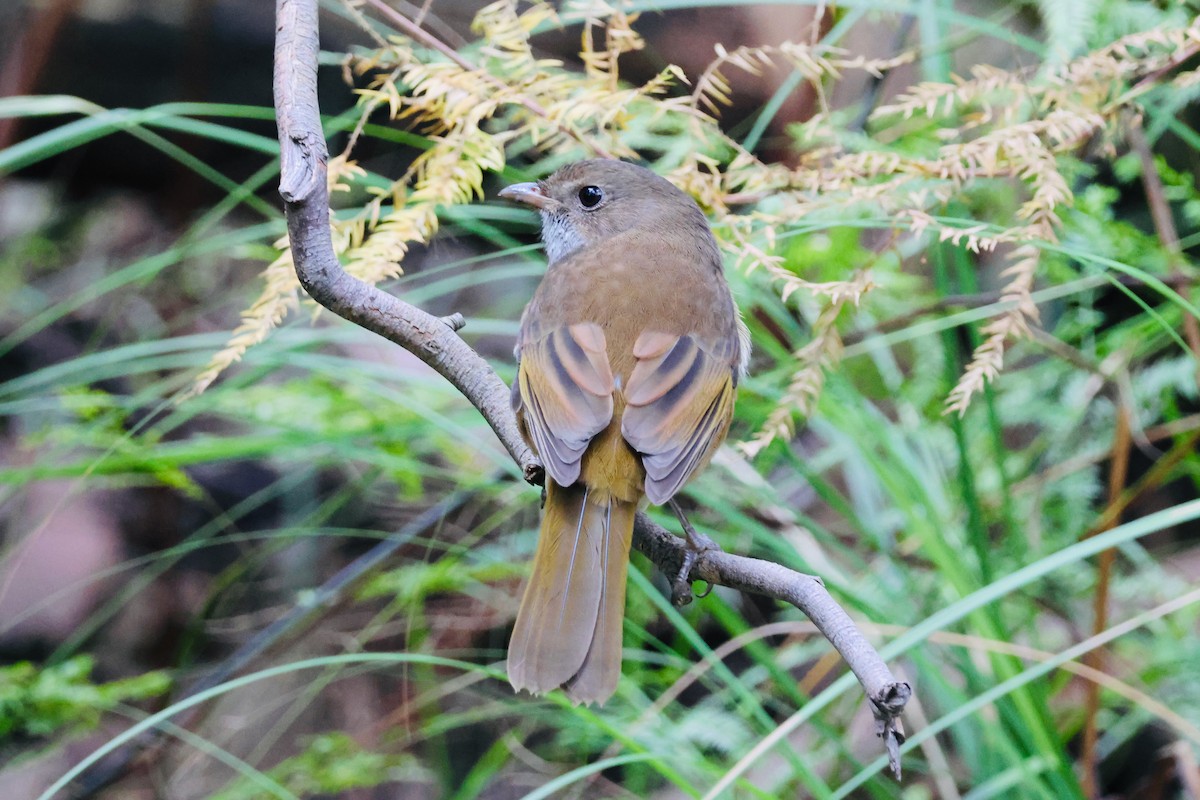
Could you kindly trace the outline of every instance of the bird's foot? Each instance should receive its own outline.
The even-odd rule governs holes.
[[[719,551],[720,547],[710,537],[697,531],[691,524],[676,500],[671,499],[668,504],[679,520],[685,536],[686,546],[680,568],[672,584],[672,603],[677,606],[689,605],[694,596],[691,587],[691,571],[699,558],[705,553],[711,551]],[[699,597],[707,597],[713,586],[706,581],[706,587]]]

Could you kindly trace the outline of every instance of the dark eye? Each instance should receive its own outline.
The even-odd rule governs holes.
[[[592,185],[582,187],[579,191],[578,197],[582,205],[586,208],[594,208],[603,198],[603,192],[599,187]]]

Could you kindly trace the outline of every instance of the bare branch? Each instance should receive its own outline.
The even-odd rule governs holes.
[[[461,319],[441,320],[348,274],[338,261],[331,242],[327,180],[327,149],[319,118],[316,85],[318,47],[316,3],[279,1],[277,8],[277,38],[274,86],[281,152],[280,192],[285,201],[289,236],[299,282],[316,301],[338,315],[405,348],[449,380],[482,414],[528,479],[535,480],[541,471],[538,462],[519,434],[510,406],[509,391],[485,360],[455,333]]]
[[[844,659],[866,692],[877,722],[877,735],[884,739],[893,773],[900,778],[899,746],[905,738],[898,718],[912,693],[909,684],[897,680],[853,621],[828,592],[819,577],[800,573],[773,562],[736,555],[719,550],[706,550],[700,554],[691,570],[690,581],[702,581],[768,597],[792,604],[808,616]],[[687,549],[684,540],[654,522],[642,511],[636,516],[633,545],[667,575],[677,574]],[[676,604],[687,604],[691,597],[675,597]]]
[[[316,97],[317,43],[316,0],[278,0],[275,94],[282,158],[281,193],[285,201],[293,256],[300,282],[319,303],[345,318],[411,351],[454,384],[478,408],[531,483],[542,481],[539,463],[521,438],[509,401],[509,391],[487,363],[453,332],[460,320],[438,319],[347,274],[337,260],[331,244],[326,176],[326,148],[320,127]],[[775,563],[708,549],[695,560],[689,578],[771,597],[794,605],[809,616],[845,660],[866,691],[891,758],[893,771],[899,776],[898,746],[904,740],[898,717],[911,694],[910,686],[896,679],[846,613],[827,592],[819,578],[798,573]],[[639,512],[635,525],[634,545],[668,575],[677,572],[687,549],[684,541]],[[690,601],[690,594],[672,599],[682,604]]]

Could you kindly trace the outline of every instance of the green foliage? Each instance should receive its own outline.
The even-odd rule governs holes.
[[[80,655],[42,669],[26,661],[0,667],[0,749],[7,743],[10,747],[27,739],[38,739],[64,733],[75,733],[95,729],[104,714],[124,703],[160,696],[170,688],[170,678],[163,672],[148,672],[128,678],[98,684],[90,680],[95,660],[89,655]]]
[[[265,773],[276,784],[297,797],[310,797],[318,795],[334,795],[356,789],[372,787],[403,779],[419,778],[421,773],[414,758],[407,754],[384,754],[364,749],[349,736],[342,733],[326,733],[312,738],[297,755],[286,759]],[[210,800],[257,800],[279,796],[272,791],[265,791],[249,779],[243,779],[210,796]]]

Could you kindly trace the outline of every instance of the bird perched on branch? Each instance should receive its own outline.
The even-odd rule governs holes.
[[[524,436],[541,460],[546,472],[545,505],[534,565],[516,620],[506,665],[513,688],[540,694],[561,687],[574,702],[605,702],[614,692],[620,675],[626,576],[635,513],[642,498],[673,507],[695,549],[706,544],[689,526],[674,498],[684,484],[708,463],[729,429],[736,389],[749,357],[749,339],[725,278],[719,250],[703,213],[690,197],[648,169],[616,160],[588,160],[565,166],[543,181],[509,186],[499,194],[538,209],[550,266],[522,317],[516,348],[519,367],[511,398]]]

